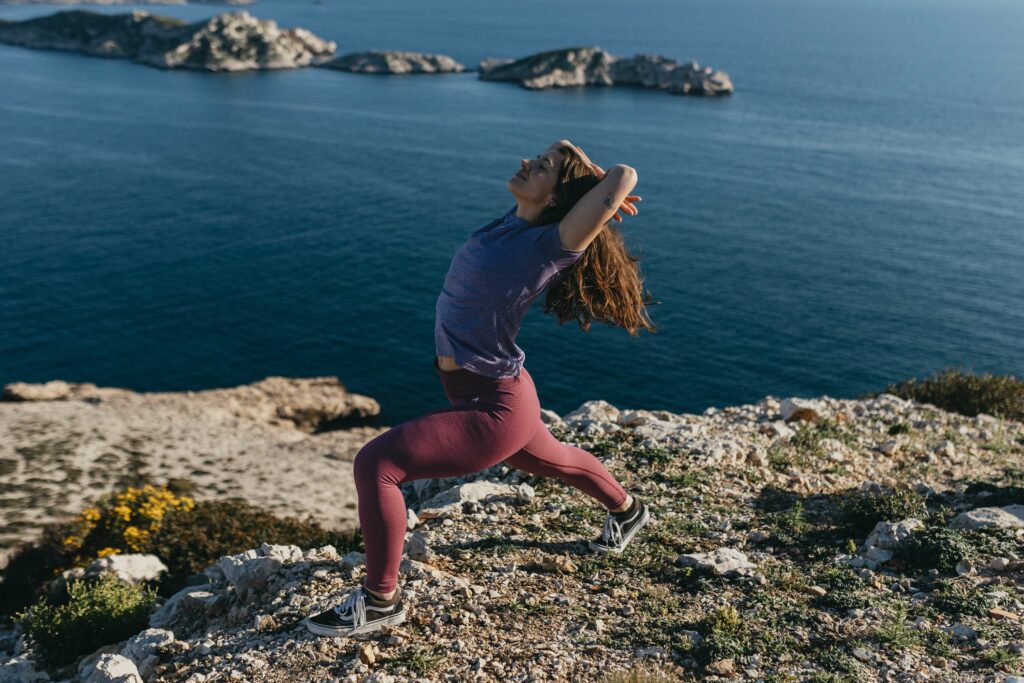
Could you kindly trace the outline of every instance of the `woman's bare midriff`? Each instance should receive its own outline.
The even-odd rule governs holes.
[[[446,371],[453,371],[461,369],[461,366],[456,364],[453,356],[437,356],[439,369]]]

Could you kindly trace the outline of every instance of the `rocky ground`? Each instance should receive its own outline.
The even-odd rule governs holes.
[[[595,452],[627,488],[650,505],[653,520],[622,556],[591,555],[585,542],[598,534],[605,517],[600,505],[558,481],[535,478],[500,465],[468,478],[407,483],[409,530],[400,581],[409,616],[405,624],[350,639],[319,638],[305,631],[301,620],[338,602],[363,577],[361,554],[268,545],[221,561],[154,613],[149,631],[90,656],[53,679],[83,680],[164,681],[593,681],[643,665],[668,680],[863,681],[1008,681],[1021,672],[1024,546],[1024,432],[1020,422],[962,416],[887,395],[868,400],[765,400],[696,415],[640,410],[621,411],[600,400],[562,417],[544,411],[555,436]],[[30,671],[31,647],[23,638],[6,671]],[[864,510],[889,510],[881,519]]]
[[[238,496],[277,514],[304,517],[311,514],[326,527],[353,527],[357,516],[351,461],[362,445],[385,428],[367,425],[331,430],[349,423],[371,423],[381,410],[374,399],[349,392],[336,377],[293,379],[272,377],[248,386],[193,392],[139,392],[59,382],[44,385],[8,384],[0,410],[0,567],[16,544],[36,538],[43,524],[74,515],[103,493],[150,480],[188,479],[197,484],[195,496],[199,500]]]

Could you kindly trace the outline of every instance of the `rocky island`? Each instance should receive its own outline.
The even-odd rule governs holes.
[[[358,73],[375,74],[409,74],[456,73],[465,71],[465,66],[446,55],[407,51],[392,51],[373,50],[369,51],[349,53],[325,62],[319,66]]]
[[[253,4],[256,0],[0,0],[0,5],[78,5],[82,4],[91,5],[174,5],[199,4],[216,4],[236,6]]]
[[[238,71],[260,69],[287,69],[315,64],[333,55],[337,44],[325,40],[302,28],[282,29],[273,21],[257,19],[245,11],[219,14],[204,21],[189,24],[176,18],[135,11],[128,14],[109,15],[85,10],[68,10],[53,15],[16,22],[0,23],[0,42],[30,48],[74,51],[93,56],[130,59],[143,64],[166,69],[187,69],[207,71]]]
[[[626,488],[648,502],[653,519],[622,556],[592,555],[585,546],[604,520],[602,508],[572,487],[500,465],[469,476],[404,483],[408,529],[399,580],[409,615],[404,623],[350,639],[321,638],[306,632],[301,620],[334,604],[362,579],[366,555],[355,537],[331,545],[257,541],[208,558],[182,587],[162,595],[124,635],[66,655],[61,666],[41,664],[41,642],[16,629],[0,637],[0,681],[199,682],[217,680],[430,683],[446,681],[664,681],[717,679],[836,681],[1009,681],[1024,670],[1024,429],[1018,380],[1015,408],[999,418],[941,396],[946,407],[882,392],[858,399],[777,397],[690,414],[622,407],[595,399],[562,416],[544,408],[541,415],[556,438],[594,452]],[[87,481],[95,494],[117,487],[117,480],[94,471],[142,468],[159,482],[179,458],[200,482],[194,496],[215,499],[229,487],[252,501],[356,519],[351,456],[382,427],[340,426],[341,416],[375,414],[373,400],[344,393],[335,379],[293,380],[278,378],[249,386],[201,392],[142,394],[82,385],[10,385],[0,408],[0,442],[7,502],[39,478],[56,483],[49,496],[4,508],[4,515],[52,506],[70,481]],[[164,581],[176,556],[160,550],[113,552],[39,580],[45,593],[58,595],[71,583],[109,578],[130,586]],[[300,482],[306,491],[336,491],[333,500],[297,494]],[[221,529],[204,526],[193,533],[218,535]]]
[[[681,63],[659,55],[638,54],[629,58],[618,58],[597,46],[589,46],[548,51],[513,60],[509,59],[490,58],[480,62],[478,70],[480,79],[491,81],[513,81],[528,89],[545,89],[555,87],[600,86],[631,86],[664,90],[670,94],[716,96],[732,94],[734,87],[727,73],[693,62]]]

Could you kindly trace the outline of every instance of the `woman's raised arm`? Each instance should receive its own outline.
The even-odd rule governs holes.
[[[600,182],[578,201],[560,222],[559,229],[561,243],[566,249],[575,250],[585,249],[615,215],[628,197],[634,197],[639,201],[639,196],[629,194],[637,184],[637,172],[630,166],[619,164],[610,169],[603,177]]]

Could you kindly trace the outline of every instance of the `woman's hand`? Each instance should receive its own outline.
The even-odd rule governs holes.
[[[618,213],[618,211],[623,211],[630,215],[635,215],[638,213],[638,209],[632,204],[635,202],[641,201],[641,197],[637,195],[627,195],[620,206],[613,218],[621,223],[622,218]]]

